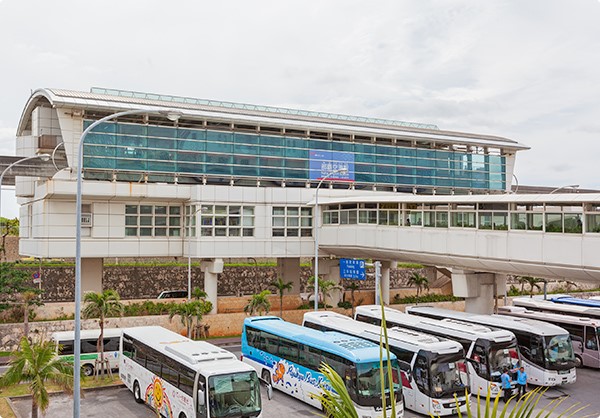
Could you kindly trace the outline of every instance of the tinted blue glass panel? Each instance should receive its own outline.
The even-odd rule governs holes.
[[[204,174],[204,165],[199,163],[195,164],[191,163],[178,163],[178,171],[184,173],[191,173],[200,174],[198,175]]]
[[[411,176],[398,176],[397,175],[396,180],[398,184],[409,185],[414,185],[415,183],[415,177]]]
[[[204,141],[206,138],[206,131],[202,130],[189,129],[177,128],[177,138],[184,140],[200,141]]]
[[[467,188],[471,188],[471,181],[467,179],[455,179],[454,181],[454,185],[457,187]]]
[[[372,164],[376,162],[377,155],[373,154],[355,154],[355,162],[371,163]]]
[[[453,180],[450,179],[438,178],[434,180],[435,185],[442,187],[451,187],[455,184],[453,184]]]
[[[214,165],[230,165],[232,162],[232,156],[225,155],[221,154],[206,154],[205,157],[205,161],[207,165],[207,166]]]
[[[362,144],[359,143],[355,144],[355,152],[358,154],[371,154],[375,153],[376,149],[375,146],[367,144]]]
[[[260,144],[263,145],[282,147],[284,144],[284,138],[282,137],[264,136],[260,136]]]
[[[112,169],[116,168],[115,167],[115,160],[112,158],[87,157],[84,157],[84,166],[88,168]]]
[[[114,133],[116,133],[117,125],[113,122],[106,122],[100,124],[93,128],[92,132]],[[84,129],[87,129],[92,123],[92,121],[88,121],[86,120],[83,124]],[[86,140],[87,142],[87,137]]]
[[[284,160],[280,158],[260,157],[260,164],[261,166],[272,167],[283,167],[284,165]]]
[[[422,158],[418,158],[417,161],[417,166],[422,167],[435,167],[435,160],[424,159]]]
[[[176,129],[167,127],[155,126],[148,126],[147,129],[147,135],[152,137],[156,137],[175,138],[177,132]]]
[[[355,180],[358,182],[375,182],[375,174],[371,173],[362,173],[356,172],[355,176]]]
[[[148,142],[147,145],[149,148],[166,149],[175,149],[175,141],[171,139],[159,138],[148,138]]]
[[[116,154],[116,150],[114,147],[106,146],[90,145],[84,144],[84,155],[97,156],[103,156],[114,157]]]
[[[354,151],[354,147],[352,143],[342,142],[332,142],[331,147],[332,151],[339,151],[352,152]]]
[[[147,125],[128,124],[124,124],[120,123],[117,126],[117,133],[124,135],[128,135],[147,136]]]
[[[204,155],[203,153],[182,152],[178,152],[180,153],[177,153],[177,161],[194,162],[199,162],[203,161]]]
[[[179,140],[177,143],[178,148],[182,150],[186,150],[203,151],[205,150],[206,145],[205,141],[196,140],[192,139],[188,139],[184,140]]]
[[[284,170],[281,168],[265,168],[263,167],[259,169],[259,175],[264,177],[268,177],[281,178],[281,179],[285,178],[284,174]]]
[[[306,149],[292,149],[289,148],[285,149],[285,156],[289,158],[302,158],[308,161],[309,157],[309,151]]]
[[[309,167],[309,162],[306,160],[298,160],[289,159],[285,160],[285,166],[289,168],[295,168],[308,169]]]
[[[407,176],[411,176],[414,175],[415,169],[411,167],[405,167],[397,166],[396,169],[396,173],[399,174]]]
[[[118,158],[116,161],[116,169],[125,170],[140,170],[145,171],[147,168],[145,160],[141,159],[128,159]]]
[[[149,160],[173,161],[175,160],[174,156],[176,155],[172,152],[171,152],[164,150],[160,150],[149,149],[145,150],[145,158]],[[169,171],[173,171],[175,170],[171,170]]]
[[[233,164],[247,166],[256,166],[260,163],[258,157],[240,156],[234,156],[233,159]],[[235,169],[238,170],[238,168]]]
[[[377,163],[380,164],[395,165],[396,163],[396,159],[394,156],[386,155],[377,155],[376,158]]]
[[[232,153],[233,149],[233,145],[232,143],[224,142],[207,142],[207,146],[206,151],[209,152],[213,152],[228,153],[228,154]]]
[[[207,155],[205,169],[208,174],[230,175],[232,174],[232,170],[230,158],[226,157],[211,155]]]
[[[401,156],[412,157],[416,155],[416,150],[411,148],[398,147],[396,151],[396,155]]]
[[[239,134],[235,133],[233,138],[235,143],[238,144],[251,144],[258,145],[259,143],[259,138],[257,135],[243,134]]]
[[[116,142],[116,135],[103,134],[89,133],[85,139],[84,148],[88,144],[99,144],[114,145]]]
[[[129,136],[120,136],[116,138],[116,144],[119,146],[131,146],[136,147],[145,148],[147,143],[147,139],[145,137]]]
[[[233,134],[231,133],[208,131],[207,132],[207,141],[211,142],[224,143],[232,143],[233,141]]]
[[[310,143],[309,144],[309,148],[314,149],[319,149],[330,150],[331,148],[331,142],[327,141],[310,140],[306,142]]]
[[[286,168],[285,171],[285,177],[288,178],[300,179],[304,179],[308,178],[308,170],[301,170]]]
[[[169,161],[148,161],[147,165],[149,171],[172,172],[177,170],[177,164]]]
[[[274,156],[283,157],[285,153],[285,149],[282,147],[273,147],[261,146],[260,151],[260,155],[269,156]]]

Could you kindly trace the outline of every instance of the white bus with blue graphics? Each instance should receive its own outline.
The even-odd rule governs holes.
[[[382,417],[382,396],[380,376],[380,350],[378,345],[368,341],[336,332],[323,332],[293,324],[273,315],[245,318],[242,335],[242,360],[253,367],[266,382],[272,382],[273,387],[317,408],[321,408],[321,403],[313,396],[322,392],[322,387],[329,383],[319,369],[322,363],[326,363],[338,373],[344,381],[359,417]],[[403,417],[402,389],[396,355],[391,354],[392,364],[393,386],[396,402],[396,418]],[[384,350],[384,369],[388,410],[386,415],[390,417],[391,408],[386,364],[387,358]]]
[[[426,415],[444,416],[456,414],[459,410],[466,413],[468,399],[465,389],[469,387],[467,374],[464,365],[464,352],[460,344],[454,341],[410,330],[395,327],[388,330],[388,345],[390,350],[399,360],[400,364],[405,408]],[[321,312],[308,312],[304,314],[303,326],[323,331],[335,331],[379,343],[381,332],[381,326],[364,323],[334,312],[323,311]]]
[[[466,355],[466,367],[469,377],[471,393],[485,395],[489,392],[491,397],[495,398],[501,391],[501,375],[504,368],[514,369],[519,367],[520,359],[516,337],[512,332],[505,330],[496,330],[482,325],[453,320],[443,321],[411,315],[389,308],[385,308],[386,323],[388,327],[401,327],[453,340],[462,345]],[[382,316],[381,307],[376,305],[358,306],[355,312],[355,320],[380,325]]]
[[[515,334],[518,342],[523,366],[528,376],[528,382],[535,385],[546,386],[553,386],[572,383],[576,382],[576,362],[569,333],[562,328],[545,322],[522,318],[515,318],[499,315],[483,315],[425,306],[413,306],[405,308],[408,314],[448,321],[453,320],[474,323],[498,329],[508,330]]]

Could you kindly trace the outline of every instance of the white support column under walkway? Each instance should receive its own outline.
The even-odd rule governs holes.
[[[483,272],[477,272],[462,270],[452,269],[452,280],[453,292],[456,297],[465,297],[465,311],[470,313],[489,314],[493,313],[495,304],[494,295],[503,295],[506,284],[506,275]]]
[[[382,292],[383,303],[386,305],[390,305],[390,274],[391,268],[396,268],[397,263],[388,261],[382,261],[381,272],[381,282],[380,284]]]
[[[82,295],[88,292],[103,292],[103,287],[102,283],[103,275],[103,258],[81,258],[81,287]]]
[[[201,270],[204,274],[204,290],[207,294],[207,299],[213,304],[213,308],[210,313],[215,315],[218,311],[218,300],[217,296],[218,280],[218,274],[223,272],[224,263],[222,259],[214,259],[206,261],[202,261],[201,266]]]
[[[299,294],[301,289],[301,277],[300,258],[277,258],[277,273],[278,277],[281,277],[284,282],[292,282],[293,287],[289,293],[295,294]]]
[[[328,292],[327,301],[328,304],[336,308],[338,304],[342,299],[342,294],[340,274],[339,259],[324,259],[320,260],[319,267],[319,273],[323,280],[329,280],[334,282],[339,287],[331,290]]]

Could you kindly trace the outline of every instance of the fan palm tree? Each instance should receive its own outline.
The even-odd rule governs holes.
[[[212,310],[212,304],[210,301],[200,300],[195,300],[193,301],[180,303],[172,306],[169,312],[169,322],[176,316],[180,316],[181,323],[184,327],[185,325],[188,338],[192,338],[192,329],[194,324],[199,325],[203,316]]]
[[[269,286],[273,287],[276,289],[280,299],[280,318],[282,315],[283,299],[284,293],[286,290],[290,291],[293,287],[293,283],[291,282],[284,282],[282,278],[280,277],[276,280],[271,282]]]
[[[257,294],[252,295],[251,299],[249,299],[248,304],[244,307],[244,311],[250,315],[254,315],[255,313],[262,314],[264,311],[267,315],[271,307],[271,304],[267,296],[272,293],[268,290],[264,290]]]
[[[425,289],[429,290],[429,279],[426,277],[416,272],[414,272],[410,277],[407,282],[408,285],[416,287],[416,294],[417,298],[418,298],[422,290]]]
[[[105,371],[104,342],[104,332],[105,318],[113,316],[122,316],[124,311],[124,306],[120,301],[119,295],[115,290],[107,289],[100,293],[96,292],[89,292],[84,295],[84,301],[86,305],[82,313],[83,313],[84,318],[98,318],[100,333],[97,342],[97,348],[100,353],[100,363],[103,374]]]
[[[29,383],[29,390],[32,396],[32,406],[31,417],[38,418],[38,408],[44,413],[48,409],[50,399],[46,384],[51,383],[57,385],[66,392],[72,393],[73,387],[73,365],[56,355],[56,344],[52,341],[44,341],[33,344],[24,336],[20,342],[19,349],[12,353],[12,358],[8,370],[0,379],[0,387],[12,386],[21,383]]]
[[[541,286],[538,284],[544,282],[544,279],[534,277],[530,276],[521,276],[517,279],[521,285],[521,290],[523,293],[524,285],[528,285],[530,290],[529,291],[530,298],[532,298],[535,289],[540,290],[541,290]]]
[[[355,291],[359,289],[360,287],[358,283],[354,280],[348,280],[346,286],[345,285],[345,290],[350,290],[351,294],[352,315],[353,318],[354,316],[355,302]]]
[[[39,306],[43,304],[39,298],[39,292],[29,290],[24,292],[20,296],[20,300],[23,306],[24,314],[24,335],[27,339],[29,336],[29,317],[33,306]]]
[[[324,308],[327,308],[326,300],[332,290],[339,289],[344,289],[339,284],[332,280],[319,279],[318,283],[319,291],[322,295],[322,301]],[[314,290],[314,276],[311,276],[309,279],[307,288]]]

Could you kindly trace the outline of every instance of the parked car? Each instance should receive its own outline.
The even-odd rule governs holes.
[[[159,294],[157,298],[158,299],[168,299],[183,298],[187,298],[188,294],[188,290],[167,290],[169,291],[164,291]]]

